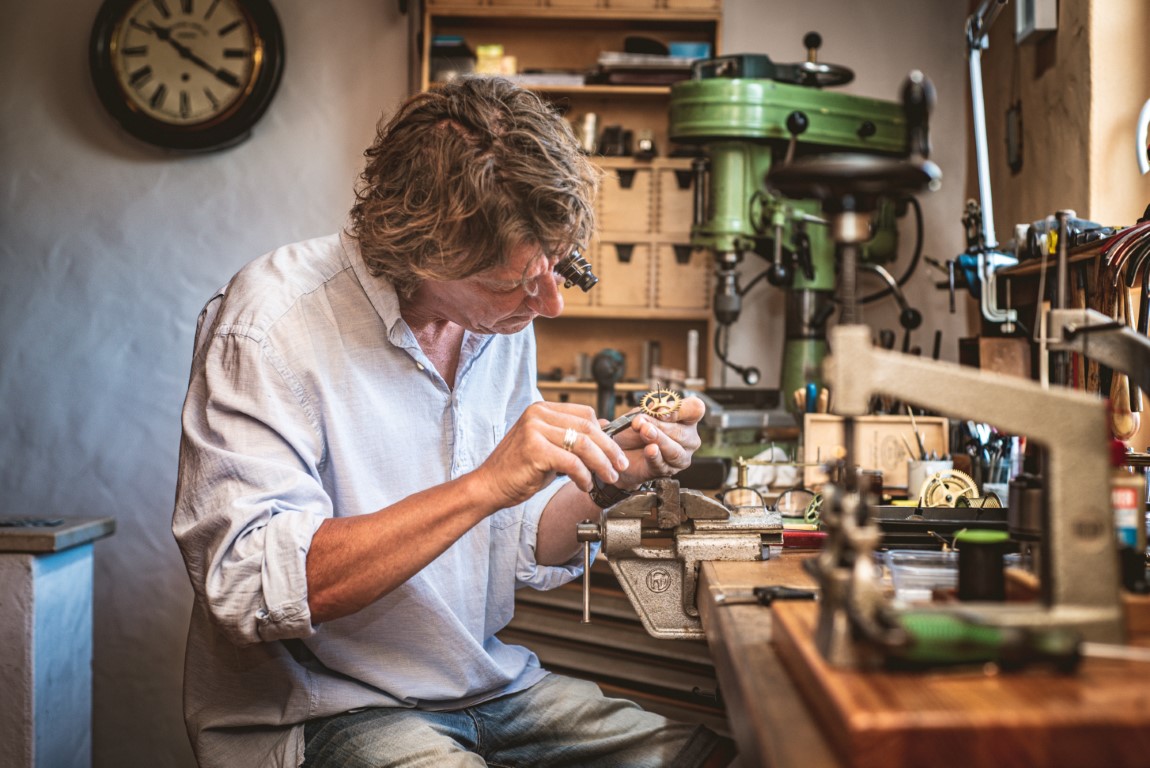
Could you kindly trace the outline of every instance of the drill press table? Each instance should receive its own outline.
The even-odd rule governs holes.
[[[1150,758],[1150,663],[1086,658],[1074,675],[1066,676],[1042,669],[986,676],[980,669],[923,673],[859,672],[825,665],[813,642],[817,608],[813,602],[777,602],[769,609],[746,601],[756,585],[814,586],[800,563],[812,553],[783,552],[767,562],[704,562],[697,602],[733,730],[744,766],[866,768],[973,766],[1145,766]],[[1135,644],[1150,645],[1150,633],[1136,626],[1131,633]]]

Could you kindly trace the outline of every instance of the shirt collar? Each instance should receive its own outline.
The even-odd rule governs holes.
[[[340,237],[344,256],[373,307],[387,328],[389,340],[397,346],[408,348],[419,347],[405,320],[401,316],[398,295],[391,281],[385,277],[371,274],[364,261],[356,240],[345,231],[340,233]],[[484,349],[492,338],[490,334],[475,334],[469,331],[465,333],[461,354],[461,366],[465,366]]]
[[[385,277],[371,274],[363,259],[356,239],[345,231],[340,233],[344,256],[354,273],[366,296],[387,329],[389,339],[398,346],[408,347],[417,343],[401,315],[398,295],[391,281]]]

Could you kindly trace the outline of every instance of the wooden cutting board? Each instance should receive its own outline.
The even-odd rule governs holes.
[[[813,641],[818,606],[803,602],[776,602],[772,607],[772,641],[784,665],[844,764],[858,768],[914,768],[1042,766],[1088,768],[1150,767],[1150,663],[1085,659],[1073,676],[1037,669],[1016,673],[987,674],[982,669],[923,673],[863,672],[827,666]]]

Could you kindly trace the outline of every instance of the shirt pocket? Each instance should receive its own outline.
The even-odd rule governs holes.
[[[502,509],[492,515],[490,519],[493,528],[500,531],[505,531],[520,523],[523,511],[522,505],[516,505],[509,508]],[[489,426],[492,437],[492,442],[488,455],[495,449],[507,433],[507,426],[502,423],[494,423]]]

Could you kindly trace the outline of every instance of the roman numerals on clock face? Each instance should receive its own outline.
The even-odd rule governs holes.
[[[246,90],[257,77],[262,58],[261,43],[243,11],[233,0],[138,0],[129,7],[113,36],[112,62],[126,97],[138,109],[159,120],[173,124],[192,124],[219,119],[240,102]]]

